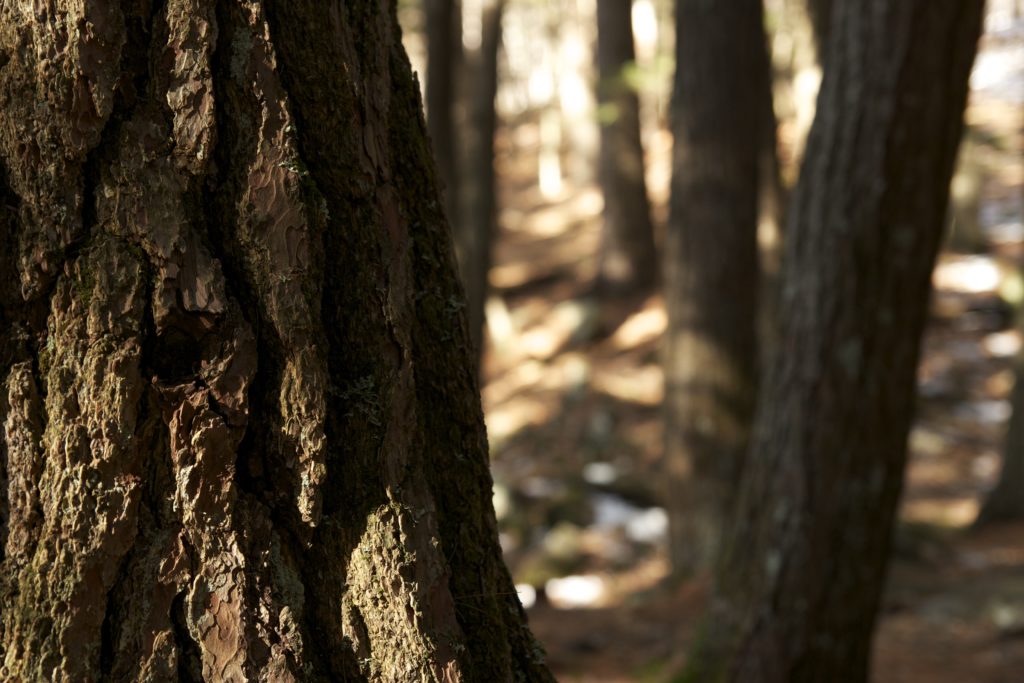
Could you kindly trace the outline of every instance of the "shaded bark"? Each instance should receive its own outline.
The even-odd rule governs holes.
[[[1001,469],[996,485],[987,495],[979,512],[976,524],[981,525],[990,523],[1024,519],[1024,353],[1018,353],[1015,363],[1015,383],[1011,398],[1012,412],[1004,444]]]
[[[425,91],[428,129],[446,202],[448,219],[455,225],[458,208],[458,150],[454,131],[459,99],[458,77],[461,64],[462,43],[461,30],[461,9],[459,0],[425,0],[427,60],[426,86]]]
[[[903,476],[921,332],[926,319],[931,270],[940,240],[970,71],[980,27],[982,4],[971,0],[848,0],[836,3],[825,80],[787,230],[781,309],[781,342],[764,384],[750,458],[742,479],[734,521],[722,545],[711,611],[691,654],[689,680],[761,682],[864,681],[868,675],[871,635],[881,597],[891,531]]]
[[[416,88],[392,12],[380,4],[182,0],[139,2],[0,4],[0,408],[3,489],[0,583],[0,678],[6,680],[551,681],[499,554],[483,423],[448,227],[443,214]]]
[[[599,117],[600,121],[600,180],[604,196],[603,233],[599,269],[599,290],[606,292],[644,291],[657,283],[659,268],[645,178],[644,157],[640,134],[639,99],[628,78],[628,70],[636,65],[631,20],[631,0],[597,0],[598,39],[597,44]]]
[[[478,362],[483,349],[485,324],[484,307],[489,291],[488,277],[492,261],[492,248],[497,228],[497,197],[494,144],[498,121],[495,105],[498,83],[498,59],[501,42],[501,28],[504,0],[483,0],[481,7],[481,44],[478,50],[468,53],[466,72],[469,78],[466,106],[468,124],[463,134],[464,155],[460,204],[461,212],[457,227],[457,239],[460,255],[460,268],[466,289],[469,329]]]
[[[686,573],[709,566],[721,530],[726,504],[733,492],[748,441],[755,397],[759,274],[757,239],[759,174],[769,73],[760,1],[709,3],[698,0],[681,0],[677,4],[677,68],[673,108],[674,149],[671,206],[666,242],[666,302],[669,323],[665,341],[667,498],[670,509],[670,550],[674,571]]]
[[[829,34],[831,26],[833,7],[838,0],[807,0],[807,13],[810,20],[814,36],[814,41],[819,65],[824,67]]]

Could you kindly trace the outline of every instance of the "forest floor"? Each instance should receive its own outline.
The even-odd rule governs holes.
[[[538,125],[527,120],[506,128],[498,142],[503,211],[488,309],[490,341],[484,360],[483,396],[490,437],[503,544],[536,632],[560,681],[596,683],[662,681],[677,667],[708,593],[707,577],[671,586],[666,583],[665,520],[657,488],[662,431],[659,415],[662,387],[658,348],[666,320],[660,296],[598,304],[590,295],[600,234],[601,194],[589,178],[567,179],[561,190],[544,196],[536,185]],[[982,179],[979,216],[985,248],[975,254],[944,252],[934,277],[936,289],[919,375],[919,413],[910,440],[911,457],[886,597],[875,643],[874,680],[880,683],[1016,683],[1024,677],[1024,523],[975,529],[971,526],[981,498],[997,476],[1013,378],[1012,360],[1022,341],[1005,298],[1008,289],[1022,289],[1024,170],[1021,158],[1024,103],[1024,31],[1017,29],[987,34],[974,76],[968,119],[976,139]],[[658,223],[664,226],[670,137],[658,132],[647,138],[651,191]]]

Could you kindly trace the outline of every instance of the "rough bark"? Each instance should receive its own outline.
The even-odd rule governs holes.
[[[482,419],[448,230],[439,201],[416,85],[400,43],[393,8],[374,3],[177,0],[103,3],[58,1],[41,3],[0,2],[0,466],[5,486],[0,495],[0,680],[417,681],[550,680],[499,555]]]
[[[669,320],[665,343],[666,400],[665,405],[667,483],[669,487],[671,559],[676,572],[687,573],[709,566],[748,441],[755,397],[759,271],[757,241],[759,169],[763,148],[761,142],[769,69],[764,37],[761,3],[757,0],[726,3],[681,0],[677,4],[677,68],[673,108],[674,149],[671,206],[666,242],[666,302]]]
[[[849,0],[837,2],[828,47],[828,67],[787,231],[781,310],[781,343],[764,384],[750,458],[742,479],[734,523],[724,541],[710,614],[691,654],[689,680],[761,682],[864,681],[868,675],[871,634],[881,596],[892,525],[902,481],[913,402],[920,336],[926,317],[931,270],[940,240],[970,71],[980,27],[982,4],[973,0]]]
[[[628,79],[628,70],[636,65],[631,19],[631,0],[597,0],[598,41],[597,46],[600,141],[599,176],[604,196],[603,235],[599,268],[599,291],[611,293],[647,290],[657,282],[659,267],[645,179],[644,157],[640,134],[639,97]]]
[[[493,259],[492,248],[497,228],[497,197],[494,142],[498,124],[495,102],[498,85],[498,59],[501,42],[504,0],[483,0],[481,4],[481,43],[478,49],[467,54],[466,72],[469,77],[466,105],[468,124],[463,136],[464,154],[460,204],[461,212],[457,227],[457,242],[460,254],[460,268],[466,288],[469,329],[478,360],[483,348],[485,322],[484,309],[489,290],[488,276]]]

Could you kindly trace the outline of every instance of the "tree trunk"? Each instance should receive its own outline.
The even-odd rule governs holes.
[[[781,308],[781,342],[761,393],[751,454],[739,491],[735,521],[724,540],[717,571],[713,607],[689,662],[690,680],[760,682],[866,681],[868,674],[871,634],[881,597],[890,536],[902,480],[913,401],[920,337],[926,318],[931,269],[938,248],[983,4],[972,0],[849,0],[838,3],[828,46],[828,67],[787,232]]]
[[[340,3],[176,0],[156,4],[128,3],[0,3],[0,382],[0,458],[4,481],[0,538],[0,677],[5,680],[410,681],[550,681],[499,553],[485,437],[453,256],[416,90],[391,7],[367,2]]]
[[[824,67],[825,52],[828,43],[833,7],[838,0],[807,0],[807,13],[810,20],[814,36],[814,40],[819,66]]]
[[[469,124],[463,134],[464,154],[461,212],[457,227],[457,239],[460,249],[460,268],[465,284],[470,334],[478,361],[483,348],[485,319],[484,308],[489,289],[488,277],[492,261],[492,247],[497,227],[495,156],[494,142],[498,123],[495,105],[498,83],[498,57],[501,40],[501,25],[504,0],[481,0],[481,46],[467,55],[467,73],[470,77],[466,106]]]
[[[458,75],[461,58],[461,10],[459,0],[425,0],[427,56],[426,95],[427,123],[450,221],[455,225],[458,205],[458,177],[457,166],[458,152],[454,130],[459,98],[458,90]]]
[[[1024,519],[1024,445],[1024,348],[1017,353],[1014,364],[1015,381],[1011,397],[1011,407],[1012,411],[1003,448],[1003,455],[999,477],[995,486],[986,496],[974,525],[979,526],[990,523]],[[1024,333],[1024,301],[1018,296],[1010,303],[1015,309],[1017,330]],[[1020,270],[1017,276],[1024,278],[1024,270]]]
[[[1015,383],[1011,398],[1012,412],[1005,441],[1001,470],[996,486],[988,493],[980,510],[976,524],[981,525],[989,523],[1024,519],[1024,352],[1019,352],[1015,362]]]
[[[686,574],[709,565],[720,530],[725,504],[733,490],[747,444],[755,396],[757,303],[759,276],[757,240],[759,167],[763,147],[761,139],[769,73],[760,0],[710,4],[700,0],[681,0],[677,4],[677,66],[673,112],[674,147],[671,207],[666,243],[666,301],[669,322],[665,345],[666,403],[666,446],[671,524],[670,547],[673,569]]]
[[[613,293],[647,290],[655,284],[659,270],[649,203],[646,189],[644,158],[640,134],[639,99],[628,78],[628,70],[636,66],[631,19],[631,0],[597,0],[598,38],[597,60],[599,76],[598,94],[601,141],[600,150],[600,177],[604,198],[604,224],[599,271],[599,290]]]

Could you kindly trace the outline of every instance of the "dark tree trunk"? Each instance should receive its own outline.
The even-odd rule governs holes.
[[[882,592],[890,535],[903,475],[921,332],[926,318],[931,269],[938,248],[983,5],[975,0],[849,0],[838,2],[828,46],[828,67],[788,228],[784,261],[780,344],[761,393],[751,455],[743,474],[734,523],[722,544],[711,611],[690,659],[691,681],[796,682],[867,680],[871,635]]]
[[[673,108],[674,149],[671,205],[666,244],[666,300],[669,322],[665,345],[666,404],[666,463],[668,471],[672,564],[677,572],[691,572],[709,565],[747,444],[755,396],[757,306],[759,278],[757,239],[759,171],[769,73],[760,0],[710,4],[701,0],[680,0],[677,4],[677,67]]]
[[[1024,519],[1024,352],[1020,352],[1015,362],[1015,383],[1011,398],[1012,412],[1004,445],[1003,458],[999,478],[995,487],[988,493],[979,512],[977,524],[981,525],[989,523]]]
[[[824,67],[826,51],[832,18],[833,8],[838,0],[807,0],[807,13],[810,20],[814,36],[814,41],[817,53],[817,58],[820,66]]]
[[[456,235],[460,253],[460,268],[465,285],[470,335],[476,351],[478,362],[483,346],[485,320],[484,308],[489,289],[488,278],[492,260],[492,246],[497,228],[496,178],[494,156],[494,143],[498,123],[495,105],[498,83],[498,58],[501,41],[501,25],[504,0],[483,0],[481,8],[481,46],[467,55],[467,72],[469,79],[466,105],[468,124],[463,134],[464,153],[461,212]]]
[[[426,93],[427,125],[442,186],[449,220],[455,226],[458,207],[458,149],[454,132],[455,123],[458,112],[459,92],[458,84],[461,61],[461,9],[459,0],[425,0],[427,56]]]
[[[0,3],[0,422],[0,462],[5,488],[0,496],[0,677],[5,680],[410,681],[550,681],[501,558],[492,506],[486,441],[451,248],[415,86],[393,14],[377,3],[170,0],[138,3]]]
[[[601,138],[600,153],[600,177],[604,198],[604,223],[599,272],[599,291],[613,293],[647,290],[656,283],[659,267],[645,180],[644,157],[640,134],[639,100],[636,92],[628,81],[627,71],[635,62],[631,17],[631,0],[597,0],[598,35],[598,95]]]
[[[1003,455],[999,477],[995,486],[985,498],[978,515],[976,526],[990,523],[1024,519],[1024,348],[1017,353],[1014,364],[1015,380],[1011,398],[1012,411],[1003,448]],[[1016,301],[1016,319],[1018,331],[1024,331],[1024,303]]]

